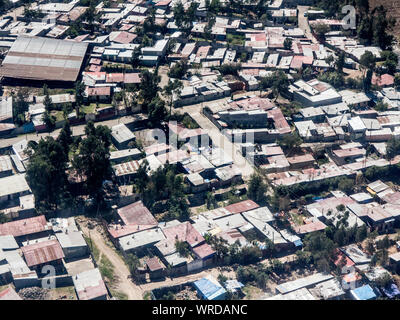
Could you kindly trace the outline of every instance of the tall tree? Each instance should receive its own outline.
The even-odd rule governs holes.
[[[79,111],[81,106],[83,105],[84,99],[85,85],[80,81],[79,81],[75,83],[75,103],[76,117],[79,118]]]
[[[65,172],[67,168],[67,156],[61,144],[51,137],[46,137],[46,140],[41,139],[31,152],[31,156],[27,168],[27,172],[26,179],[35,197],[36,207],[41,211],[57,209],[64,198],[66,192],[67,178]]]
[[[266,185],[263,181],[261,176],[256,174],[253,174],[250,179],[248,194],[249,198],[257,202],[261,202],[265,201],[265,194],[267,190],[267,186]]]
[[[140,74],[141,82],[139,85],[139,95],[142,99],[145,106],[146,107],[151,102],[153,98],[157,96],[159,88],[159,86],[158,85],[161,79],[159,75],[158,74],[157,70],[153,73],[147,70],[145,70]]]
[[[64,151],[64,153],[68,155],[70,148],[70,146],[72,143],[73,142],[72,131],[70,127],[69,121],[67,120],[64,125],[58,137],[57,138],[57,142],[59,142],[62,147]]]
[[[25,114],[29,109],[29,105],[27,101],[28,96],[28,92],[26,90],[20,89],[17,92],[16,97],[14,94],[13,97],[13,116],[14,122],[20,125],[24,123],[25,123]]]
[[[173,81],[172,81],[169,79],[168,83],[164,88],[163,90],[166,95],[170,98],[169,105],[170,103],[170,109],[169,114],[171,115],[172,108],[173,102],[173,95],[175,94],[179,96],[183,86],[182,82],[176,79]]]
[[[82,177],[86,177],[86,186],[88,194],[99,204],[102,202],[104,194],[102,189],[103,181],[111,177],[112,171],[110,161],[110,153],[109,148],[111,144],[111,130],[106,126],[94,126],[93,122],[90,122],[86,125],[85,130],[86,137],[82,140],[79,146],[79,153],[75,155],[72,162],[73,166]]]

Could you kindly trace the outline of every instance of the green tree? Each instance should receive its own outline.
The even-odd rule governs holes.
[[[168,76],[171,78],[181,79],[185,76],[187,72],[189,67],[186,59],[182,59],[182,60],[174,64],[171,68],[168,73]]]
[[[99,18],[99,13],[98,15],[94,0],[91,0],[88,8],[85,13],[84,20],[86,23],[91,34],[93,34],[95,30],[95,25],[96,25]]]
[[[291,151],[298,149],[303,142],[303,141],[296,131],[292,134],[283,136],[278,140],[278,144],[282,147],[286,149],[291,153]]]
[[[185,20],[185,10],[182,2],[181,1],[177,1],[179,2],[176,2],[173,8],[173,13],[176,25],[179,27],[182,27]]]
[[[167,114],[167,111],[165,107],[165,103],[158,95],[152,99],[148,106],[148,115],[149,119],[152,124],[156,124],[162,121],[166,118]]]
[[[85,126],[85,132],[86,138],[82,139],[79,145],[79,153],[74,156],[72,164],[77,173],[83,177],[86,177],[86,183],[85,183],[89,196],[95,200],[98,205],[103,201],[104,194],[102,189],[103,181],[111,177],[112,171],[110,161],[110,153],[109,148],[111,144],[111,130],[106,126],[98,125],[100,126],[95,127],[92,121]]]
[[[373,35],[374,43],[380,46],[381,49],[385,50],[392,47],[395,39],[391,33],[395,24],[395,20],[387,15],[387,11],[383,5],[382,5],[374,9],[375,13],[374,21],[373,26]]]
[[[289,86],[289,81],[287,76],[283,71],[279,70],[280,71],[275,71],[272,75],[265,77],[261,79],[261,87],[265,89],[267,88],[271,88],[274,96],[276,100],[280,94],[287,91],[287,90]]]
[[[321,23],[320,23],[313,25],[313,31],[314,31],[316,35],[319,40],[323,41],[325,40],[325,36],[330,30],[329,26],[325,24]]]
[[[21,125],[26,122],[25,121],[25,114],[29,109],[29,105],[27,101],[28,96],[28,92],[22,88],[17,91],[17,96],[13,95],[12,100],[13,98],[13,116],[14,122],[20,125]]]
[[[57,141],[62,147],[64,151],[64,153],[68,155],[70,148],[70,146],[73,142],[72,131],[68,120],[67,120],[64,125],[58,137],[57,136]]]
[[[43,88],[43,91],[45,95],[45,97],[43,101],[43,105],[45,106],[45,110],[48,112],[51,112],[53,110],[53,106],[52,99],[50,98],[48,90],[46,84]]]
[[[368,232],[367,227],[364,223],[364,225],[360,227],[357,231],[356,236],[356,240],[357,242],[361,242],[365,240],[367,238]]]
[[[175,247],[178,253],[183,257],[188,257],[190,254],[191,253],[190,248],[187,242],[183,241],[181,241],[177,240],[175,243]]]
[[[30,160],[27,167],[26,179],[35,197],[35,206],[40,211],[53,210],[58,208],[66,194],[67,179],[65,171],[66,171],[68,158],[61,144],[51,137],[46,137],[46,139],[41,139],[37,145],[32,149]]]
[[[143,103],[147,108],[147,104],[149,104],[153,99],[155,97],[158,95],[159,87],[158,85],[161,79],[159,75],[158,74],[157,70],[153,73],[152,73],[146,69],[146,70],[142,71],[140,76],[141,80],[141,82],[139,85],[139,95],[143,101]]]
[[[127,254],[126,258],[125,260],[128,266],[130,272],[133,278],[134,279],[138,280],[140,273],[139,269],[141,265],[139,258],[136,255],[132,254]]]
[[[267,192],[267,187],[263,180],[261,176],[257,174],[252,174],[254,175],[251,175],[249,184],[248,193],[249,198],[257,202],[264,202],[266,199],[265,193]]]
[[[137,68],[138,67],[140,63],[140,59],[139,58],[141,54],[141,46],[137,46],[139,47],[135,47],[133,51],[132,50],[131,64],[133,68]]]
[[[400,88],[400,73],[396,73],[394,79],[394,84],[397,89]]]
[[[306,235],[303,242],[304,246],[304,251],[310,252],[314,263],[320,271],[331,271],[332,267],[331,261],[334,261],[336,257],[336,246],[334,242],[330,239],[323,233],[314,232]]]
[[[293,40],[290,38],[285,38],[284,43],[284,49],[287,50],[291,50],[292,48]]]
[[[46,126],[47,130],[52,131],[55,127],[56,122],[56,118],[55,116],[50,114],[50,112],[46,110],[43,114],[42,119],[44,122]]]
[[[347,178],[342,178],[338,184],[338,188],[342,191],[348,194],[351,193],[354,186],[354,181],[351,179]]]
[[[172,108],[173,102],[173,96],[174,94],[178,96],[179,96],[183,88],[183,83],[180,81],[176,79],[173,81],[172,82],[170,78],[168,82],[168,83],[163,89],[164,92],[170,99],[169,103],[170,105],[169,115],[171,115]]]
[[[342,52],[340,52],[337,59],[335,63],[336,69],[339,74],[343,74],[343,70],[345,62],[345,54]]]
[[[85,88],[84,84],[80,81],[79,81],[75,83],[75,91],[74,89],[75,94],[75,98],[76,108],[75,107],[76,113],[76,117],[79,118],[80,112],[79,113],[80,108],[83,104],[84,100],[84,96]]]

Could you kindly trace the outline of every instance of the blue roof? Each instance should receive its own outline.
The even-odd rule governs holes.
[[[350,291],[356,300],[371,300],[376,298],[376,295],[374,291],[371,287],[370,285],[365,285],[363,286]]]
[[[203,278],[193,283],[195,287],[196,288],[203,298],[207,299],[208,300],[219,300],[224,298],[225,296],[226,290],[221,286],[214,283],[208,279],[207,278]]]

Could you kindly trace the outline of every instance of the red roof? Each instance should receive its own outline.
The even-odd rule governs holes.
[[[160,263],[157,257],[152,257],[154,258],[149,258],[146,262],[147,265],[150,271],[154,272],[155,271],[162,270],[163,268],[163,267]]]
[[[124,83],[131,84],[136,84],[141,83],[140,74],[138,73],[125,73],[124,78]]]
[[[101,71],[101,67],[100,65],[96,65],[92,64],[92,66],[91,64],[88,70],[91,72],[99,72]]]
[[[156,7],[159,6],[168,6],[172,0],[160,0],[162,1],[158,1],[155,5]]]
[[[156,220],[148,209],[144,205],[141,200],[136,202],[129,205],[118,209],[118,214],[126,225],[137,225],[144,226],[148,225],[155,226],[158,224]]]
[[[194,253],[198,256],[199,259],[202,259],[210,256],[214,254],[215,252],[211,247],[211,246],[206,243],[204,243],[192,249]]]
[[[10,287],[0,292],[0,300],[22,300],[22,298],[17,294],[13,288]]]
[[[101,59],[97,58],[91,58],[89,62],[89,64],[93,64],[100,65],[102,61]]]
[[[98,298],[107,295],[107,289],[105,286],[104,282],[98,269],[93,269],[95,270],[91,270],[92,273],[90,278],[93,279],[88,283],[82,283],[79,287],[79,291],[77,288],[77,293],[79,300],[90,300]],[[79,274],[75,277],[79,277],[80,275]],[[86,272],[88,271],[84,272],[82,273],[88,273]]]
[[[337,267],[341,262],[344,256],[346,262],[345,266],[349,267],[354,265],[355,263],[349,258],[341,252],[338,249],[337,252],[337,258],[334,262],[334,263]]]
[[[294,229],[297,234],[304,234],[316,231],[324,230],[327,226],[322,222],[316,219],[316,220],[310,223],[305,224],[300,226],[295,226]]]
[[[209,51],[211,47],[212,46],[202,46],[198,48],[197,52],[196,57],[205,57],[207,56]]]
[[[300,155],[292,157],[287,157],[288,162],[291,164],[305,163],[314,161],[315,160],[313,156],[310,154],[306,154],[304,155]]]
[[[123,31],[121,31],[118,36],[111,41],[120,43],[125,44],[131,43],[131,42],[138,36],[134,34],[129,32]]]
[[[295,69],[301,69],[303,64],[303,56],[294,56],[291,62],[290,68]]]
[[[111,88],[109,87],[89,87],[88,90],[88,96],[110,96],[111,92]]]
[[[124,80],[124,74],[122,73],[108,73],[106,76],[106,82],[111,83],[109,82],[116,83],[122,83]]]
[[[118,209],[118,213],[125,225],[116,225],[110,224],[108,228],[110,235],[114,238],[119,238],[137,232],[155,227],[158,223],[149,210],[145,207],[141,201],[139,201]]]
[[[277,108],[275,109],[269,110],[267,111],[268,115],[268,117],[273,119],[275,128],[282,134],[291,132],[290,126],[289,125],[282,112],[279,108]]]
[[[240,202],[226,206],[225,209],[229,211],[229,212],[233,214],[240,213],[255,209],[259,207],[259,205],[253,201],[251,200],[245,200]]]
[[[11,235],[15,237],[27,235],[37,233],[48,230],[47,223],[44,215],[10,222],[0,224],[0,235]]]
[[[178,225],[169,227],[163,229],[163,232],[165,236],[168,240],[175,241],[179,240],[180,241],[184,241],[188,243],[191,247],[193,247],[203,242],[204,240],[203,236],[188,222],[185,222]]]
[[[380,86],[390,86],[394,84],[394,78],[392,75],[386,74],[381,75],[381,77],[379,77],[374,74],[371,81],[372,83],[372,84]]]
[[[47,241],[43,241],[35,244],[25,246],[21,248],[22,252],[29,267],[38,265],[49,262],[58,260],[64,258],[64,254],[62,248],[57,240],[51,240]]]
[[[84,290],[78,292],[78,296],[80,300],[90,300],[103,296],[107,294],[107,290],[106,288],[103,280],[101,280],[101,281],[98,285],[87,288]]]

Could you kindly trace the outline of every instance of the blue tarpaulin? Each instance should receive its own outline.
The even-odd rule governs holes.
[[[393,283],[390,284],[390,285],[384,288],[381,288],[384,294],[389,298],[393,298],[400,295],[400,292],[397,286]]]
[[[299,240],[301,239],[297,240],[293,242],[296,247],[302,246],[303,244],[301,240]]]

